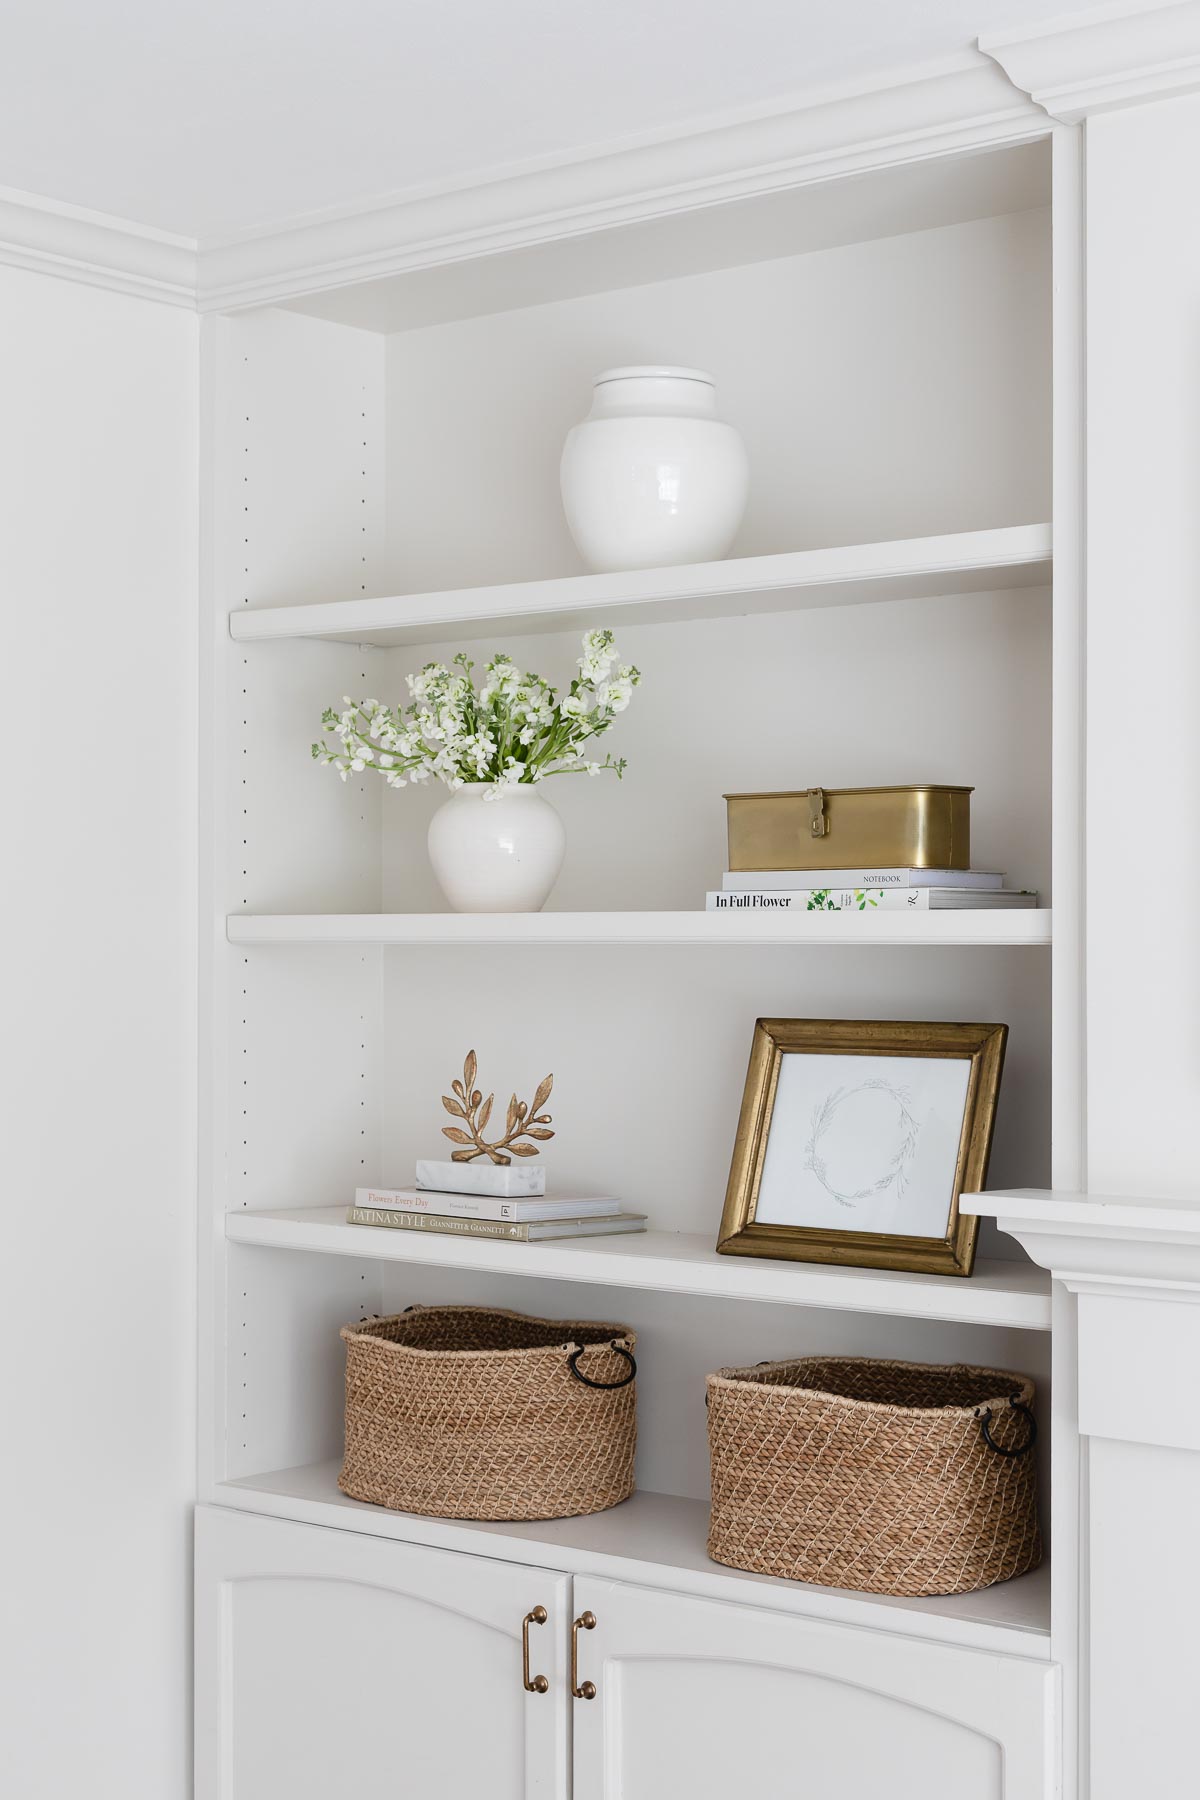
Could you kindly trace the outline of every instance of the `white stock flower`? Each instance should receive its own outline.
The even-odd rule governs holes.
[[[539,674],[523,670],[504,652],[494,653],[475,687],[475,664],[462,652],[450,664],[432,663],[406,677],[409,703],[392,708],[372,696],[357,702],[344,695],[342,713],[326,708],[321,724],[336,738],[336,752],[325,743],[312,747],[315,760],[336,768],[340,778],[372,768],[384,776],[388,786],[400,787],[437,778],[454,792],[467,783],[481,783],[489,798],[518,784],[542,781],[548,774],[622,772],[625,762],[606,758],[603,764],[589,760],[582,746],[611,727],[616,715],[626,709],[641,677],[634,666],[620,663],[611,630],[596,629],[583,634],[573,689],[562,696]]]
[[[614,660],[616,654],[613,645],[613,633],[607,629],[595,629],[584,633],[582,644],[585,659],[608,663]]]

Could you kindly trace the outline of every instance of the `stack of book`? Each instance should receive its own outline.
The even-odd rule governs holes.
[[[472,1165],[419,1160],[413,1187],[358,1187],[349,1215],[349,1223],[391,1229],[527,1242],[644,1231],[647,1215],[622,1211],[618,1200],[610,1196],[546,1197],[544,1170],[521,1167],[479,1167]]]
[[[1004,876],[996,872],[902,868],[771,871],[726,871],[720,891],[708,892],[706,906],[708,911],[918,911],[1037,907],[1037,893],[1006,888]]]

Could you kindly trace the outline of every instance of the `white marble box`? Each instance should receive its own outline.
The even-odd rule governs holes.
[[[521,1165],[500,1166],[487,1163],[457,1163],[450,1161],[418,1160],[416,1164],[416,1185],[421,1188],[445,1192],[505,1198],[544,1196],[546,1189],[545,1167]]]

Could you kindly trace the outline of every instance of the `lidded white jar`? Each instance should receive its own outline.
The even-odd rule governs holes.
[[[673,565],[720,559],[728,552],[744,514],[750,472],[740,433],[718,417],[714,379],[702,371],[673,367],[616,367],[595,378],[591,414],[568,433],[561,460],[562,499],[569,528],[584,561],[597,572]]]

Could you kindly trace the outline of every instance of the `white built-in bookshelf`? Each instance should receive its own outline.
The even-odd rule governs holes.
[[[202,1496],[216,1504],[345,1532],[633,1581],[1003,1654],[1045,1659],[1051,1622],[1049,1571],[960,1601],[890,1601],[738,1576],[706,1562],[704,1373],[712,1368],[811,1350],[983,1363],[1051,1376],[1051,1296],[1046,1278],[988,1223],[970,1281],[723,1257],[714,1248],[753,1023],[757,1015],[1002,1020],[1011,1027],[991,1178],[1011,1188],[1047,1185],[1078,1137],[1078,1020],[1069,1003],[1079,936],[1073,817],[1079,800],[1068,721],[1079,683],[1068,580],[1051,593],[1052,294],[1048,140],[856,177],[806,211],[779,197],[700,209],[648,251],[645,231],[509,254],[505,267],[394,277],[211,318],[206,325],[206,995]],[[415,1303],[454,1299],[626,1321],[639,1332],[639,1498],[612,1514],[536,1528],[419,1521],[347,1501],[335,1487],[341,1436],[342,1323]],[[569,679],[584,627],[609,624],[644,684],[608,741],[630,764],[624,781],[554,783],[569,842],[563,875],[543,914],[452,915],[432,882],[423,841],[437,794],[341,782],[309,758],[323,708],[347,695],[401,699],[405,672],[442,655],[506,650],[559,685]],[[724,865],[724,792],[927,781],[974,784],[973,860],[1040,894],[1037,911],[720,917],[701,910]],[[752,496],[739,540],[724,563],[600,576],[582,573],[558,505],[558,450],[601,367],[656,359],[708,368],[751,456]],[[651,1219],[644,1237],[522,1246],[349,1227],[343,1213],[358,1183],[408,1180],[416,1156],[438,1153],[442,1091],[472,1046],[488,1083],[520,1092],[555,1071],[550,1185],[613,1193]]]
[[[516,1800],[782,1793],[797,1782],[843,1800],[1066,1800],[1185,1791],[1191,1767],[1189,1661],[1200,1440],[1193,1397],[1200,1248],[1187,1130],[1196,1097],[1188,1005],[1198,955],[1185,911],[1131,907],[1103,864],[1113,830],[1133,821],[1188,863],[1196,765],[1186,746],[1195,590],[1193,349],[1200,282],[1190,221],[1197,123],[1193,7],[1164,5],[1005,37],[918,76],[512,171],[202,251],[202,981],[197,1795],[328,1793],[349,1773],[381,1793],[402,1768],[421,1792],[502,1790]],[[974,1596],[893,1598],[783,1582],[708,1559],[705,1376],[717,1368],[821,1354],[982,1365],[1036,1380],[1043,1568]],[[714,1251],[754,1023],[760,1017],[1001,1022],[1010,1027],[1002,1088],[970,1279],[723,1257]],[[338,1488],[344,1405],[343,1324],[453,1301],[616,1323],[638,1334],[636,1494],[595,1517],[523,1524],[415,1517],[350,1500]],[[644,681],[608,741],[626,779],[554,783],[568,855],[543,914],[461,917],[446,911],[424,848],[438,793],[341,782],[309,756],[324,709],[348,696],[403,701],[405,675],[426,660],[507,652],[560,687],[571,678],[583,627],[606,624]],[[864,917],[706,915],[726,860],[724,794],[917,783],[973,785],[972,862],[1038,894],[1037,910]],[[602,368],[655,362],[710,370],[752,469],[745,521],[725,562],[597,576],[580,566],[558,501],[559,450]],[[357,1185],[403,1183],[439,1147],[440,1100],[470,1047],[501,1100],[554,1072],[550,1189],[612,1195],[650,1220],[644,1236],[521,1245],[350,1226],[343,1213]]]

